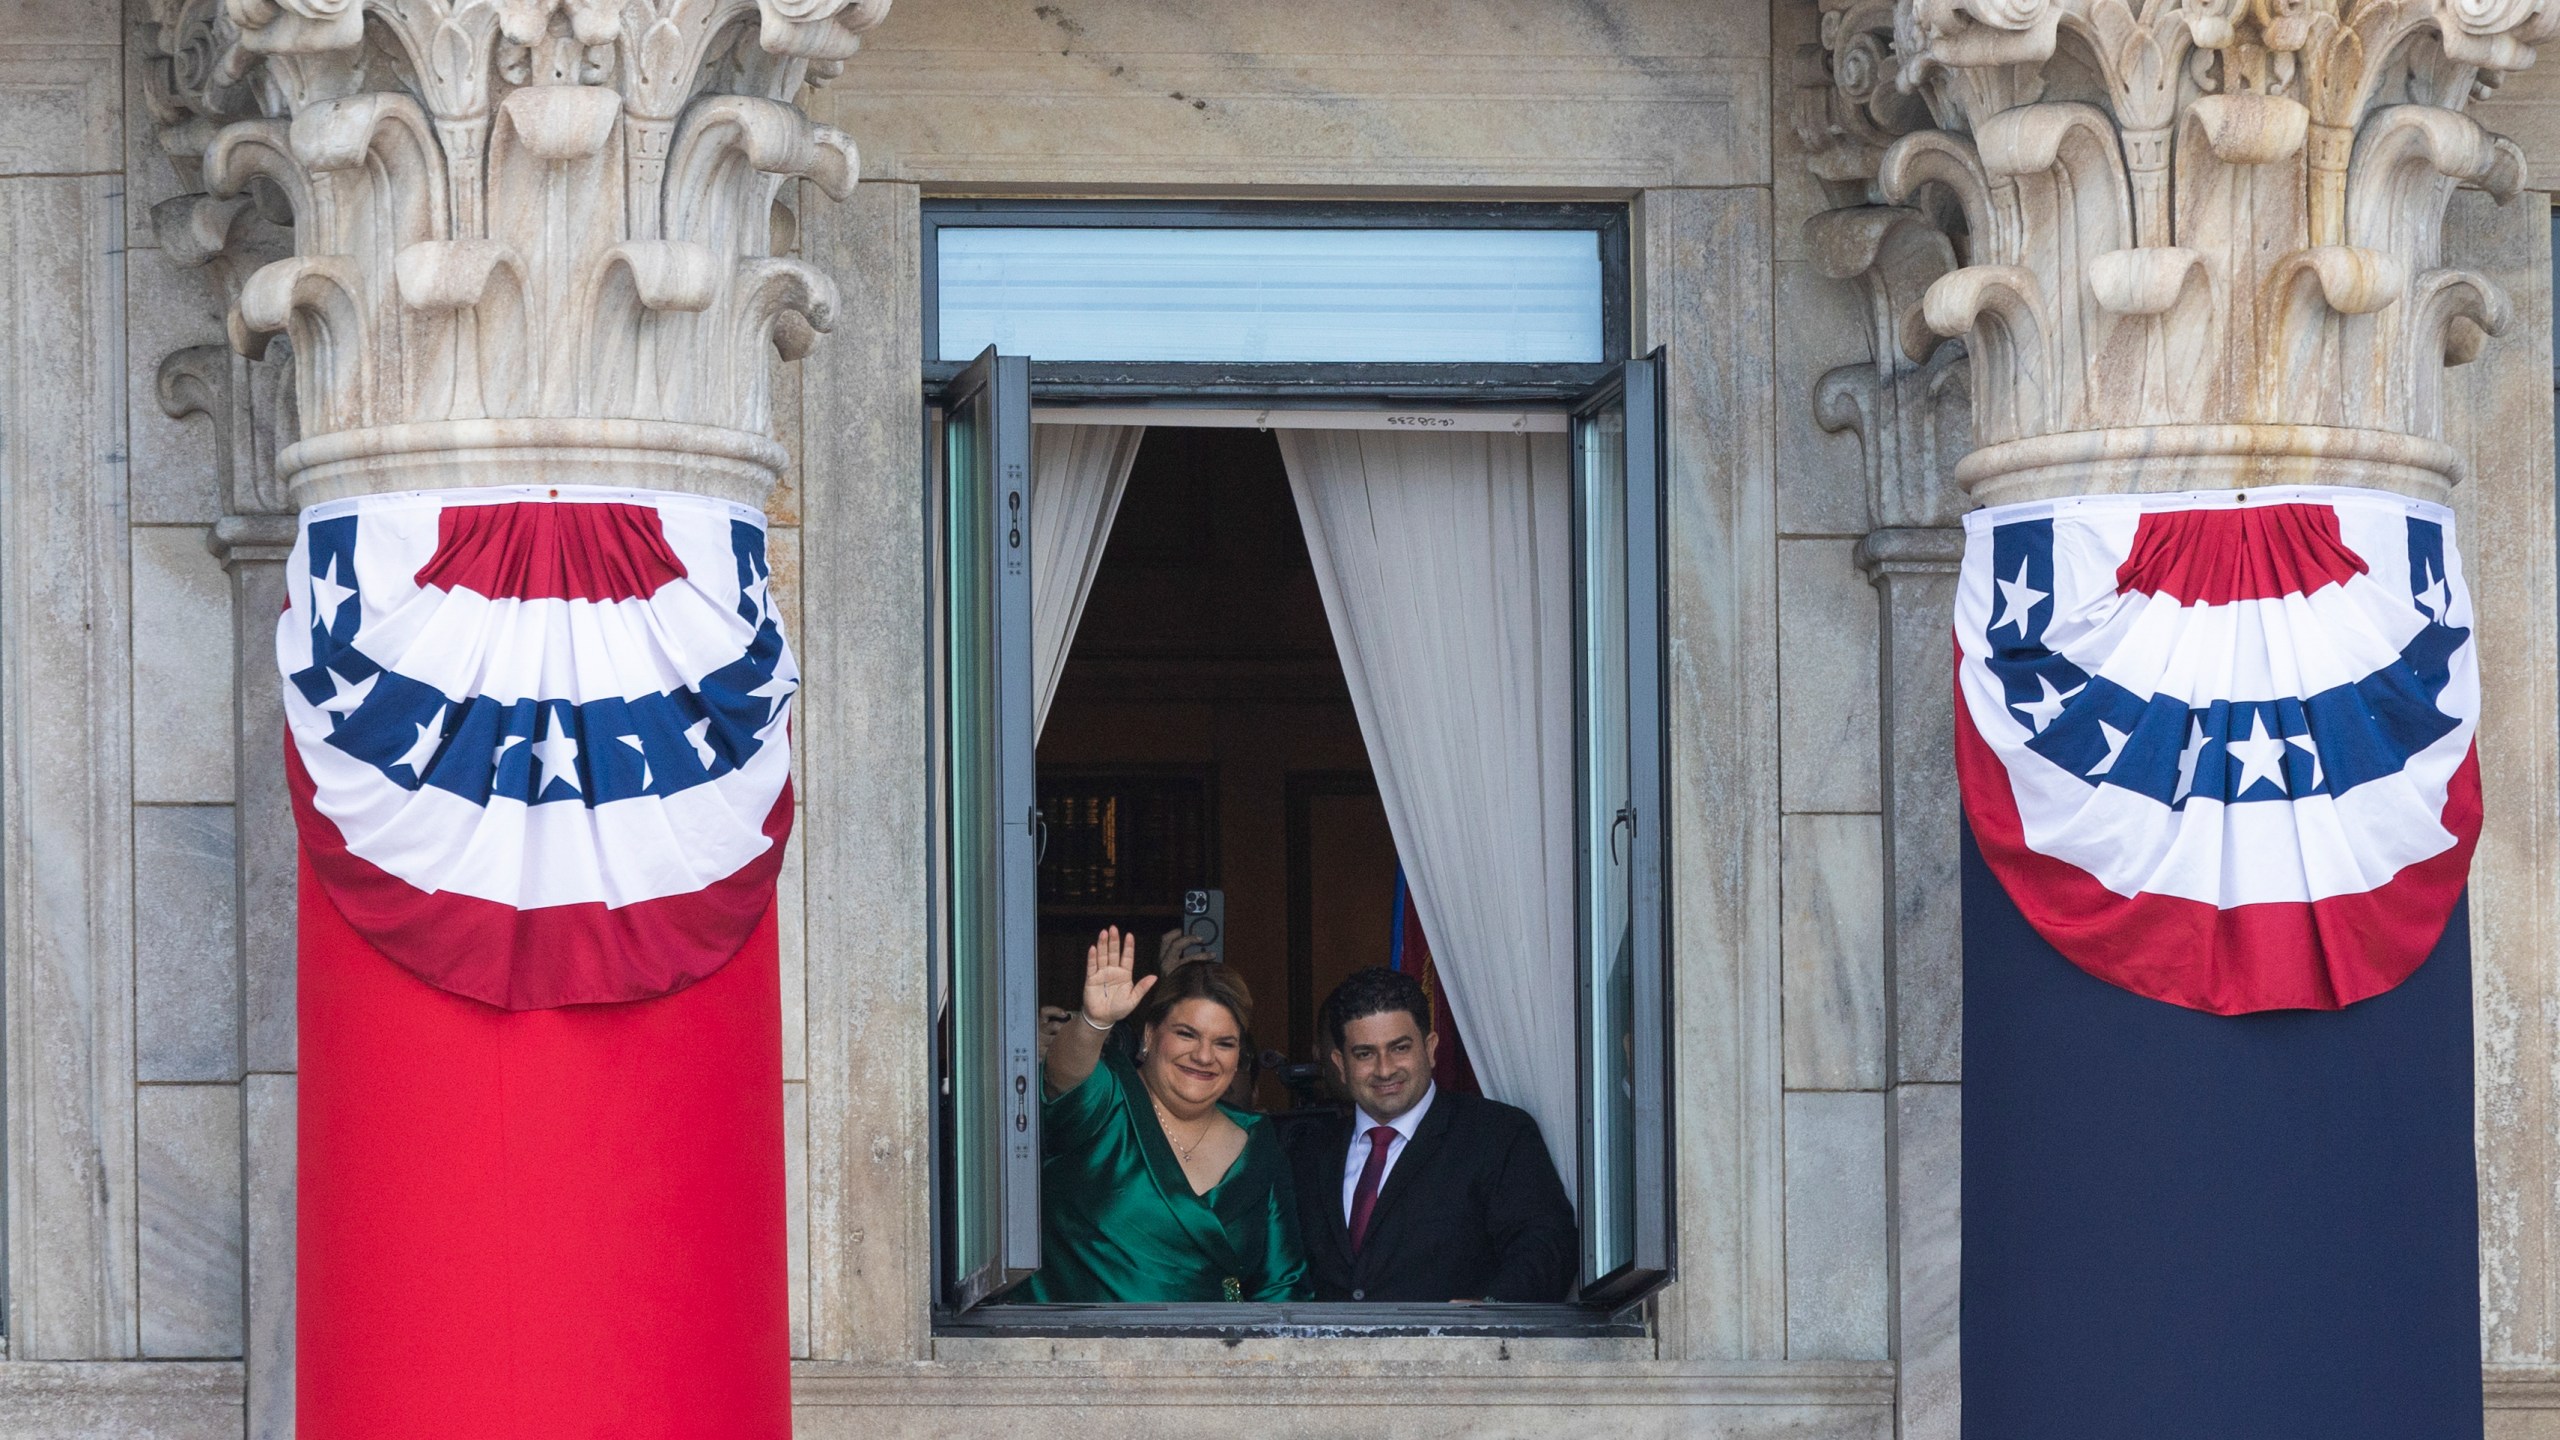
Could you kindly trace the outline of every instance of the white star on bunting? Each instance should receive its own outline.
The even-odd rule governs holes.
[[[653,783],[653,774],[647,755],[645,744],[638,735],[624,735],[617,738],[640,755],[643,763],[643,773],[639,787],[644,791],[650,788]]]
[[[428,770],[443,744],[441,725],[445,707],[439,706],[429,722],[416,724],[417,735],[411,746],[395,763],[409,767],[415,779],[423,783]]]
[[[1994,578],[2001,595],[2002,611],[1990,628],[1994,632],[2003,627],[2014,626],[2022,639],[2028,635],[2029,613],[2035,605],[2049,598],[2050,593],[2035,589],[2028,584],[2030,570],[2028,558],[2022,556],[2016,580]]]
[[[693,748],[702,766],[707,770],[713,766],[717,757],[714,749],[707,740],[707,733],[711,723],[709,717],[704,717],[685,728],[684,735]]]
[[[2240,780],[2232,793],[2235,797],[2246,794],[2256,783],[2263,781],[2273,783],[2281,790],[2285,789],[2282,766],[2287,747],[2284,741],[2268,735],[2263,711],[2252,715],[2252,735],[2246,740],[2226,741],[2226,752],[2243,766]]]
[[[777,673],[760,686],[747,693],[768,700],[768,710],[766,724],[770,724],[785,700],[796,691],[796,682]]]
[[[328,575],[314,573],[309,579],[315,616],[324,627],[332,624],[339,610],[347,600],[357,594],[354,589],[338,582],[337,576],[342,564],[337,557],[332,557]]]
[[[2440,625],[2449,623],[2450,596],[2443,576],[2436,573],[2433,567],[2422,562],[2421,574],[2427,578],[2427,584],[2416,593],[2414,600]]]
[[[2042,693],[2039,698],[2012,707],[2027,714],[2030,718],[2034,732],[2040,734],[2059,716],[2069,700],[2081,693],[2086,687],[2086,681],[2067,692],[2057,692],[2049,678],[2038,674],[2037,681]]]
[[[2323,786],[2323,774],[2320,756],[2316,740],[2311,734],[2304,734],[2286,737],[2286,742],[2307,752],[2311,761],[2310,788],[2316,791]]]
[[[581,790],[576,777],[575,767],[580,751],[577,740],[565,730],[556,729],[532,745],[532,752],[540,768],[540,776],[534,790],[536,798],[556,779],[565,780],[573,790]]]
[[[2129,732],[2119,730],[2101,719],[2098,723],[2106,749],[2105,756],[2086,773],[2091,778],[2110,772],[2119,759],[2129,736]]]
[[[334,670],[324,670],[333,687],[333,695],[319,704],[318,708],[335,716],[331,723],[333,732],[344,718],[363,704],[380,675],[378,671],[359,682],[351,682]]]
[[[2191,734],[2178,762],[2178,775],[2172,798],[2172,805],[2187,797],[2193,790],[2195,772],[2202,752],[2208,742],[2199,720],[2191,715]]]

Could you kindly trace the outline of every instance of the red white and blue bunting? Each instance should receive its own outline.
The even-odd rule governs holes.
[[[2035,929],[2082,969],[2139,994],[2215,1013],[2343,1006],[2397,986],[2432,950],[2461,892],[2481,820],[2473,740],[2480,708],[2471,612],[2449,510],[2375,491],[2301,486],[2253,491],[2080,498],[2005,506],[1971,514],[1956,610],[1958,767],[1970,822],[1985,857]]]
[[[798,674],[771,603],[763,516],[750,508],[704,497],[639,491],[526,487],[364,496],[303,511],[278,638],[297,817],[312,874],[356,930],[389,957],[438,987],[512,1010],[652,998],[704,978],[732,957],[770,906],[790,820],[788,723]]]

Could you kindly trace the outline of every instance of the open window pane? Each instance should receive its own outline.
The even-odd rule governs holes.
[[[1664,915],[1661,880],[1665,825],[1661,661],[1659,357],[1630,362],[1576,410],[1573,439],[1576,488],[1579,880],[1577,940],[1584,1165],[1581,1180],[1585,1299],[1603,1304],[1632,1298],[1668,1273],[1669,1204],[1664,1126]]]
[[[1579,789],[1581,889],[1579,952],[1584,993],[1581,1051],[1588,1056],[1586,1130],[1585,1235],[1589,1274],[1606,1274],[1631,1257],[1634,1220],[1631,1048],[1621,1038],[1631,1035],[1632,893],[1626,695],[1625,402],[1615,394],[1583,418],[1576,437],[1580,487],[1585,497],[1579,669],[1585,696]]]
[[[1027,492],[1029,425],[1027,368],[1023,359],[988,352],[957,379],[943,398],[939,485],[943,638],[944,866],[948,881],[948,992],[941,1007],[946,1106],[944,1271],[951,1305],[963,1309],[1037,1268],[1039,1247],[1039,1146],[1031,921],[1035,864],[1029,679],[1030,629]]]
[[[1602,233],[1596,229],[973,226],[946,224],[935,229],[937,353],[953,359],[990,344],[1056,361],[1378,363],[1597,363],[1604,358]]]

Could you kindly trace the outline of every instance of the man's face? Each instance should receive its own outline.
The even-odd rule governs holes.
[[[1423,1034],[1414,1017],[1401,1009],[1363,1017],[1346,1024],[1342,1043],[1330,1059],[1340,1086],[1368,1114],[1381,1122],[1391,1122],[1419,1103],[1429,1087],[1439,1037]]]

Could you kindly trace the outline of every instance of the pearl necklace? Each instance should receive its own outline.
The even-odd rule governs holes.
[[[1159,1126],[1170,1147],[1175,1149],[1179,1159],[1186,1167],[1199,1145],[1204,1142],[1209,1131],[1214,1126],[1216,1115],[1214,1109],[1203,1122],[1200,1130],[1187,1146],[1174,1138],[1171,1115],[1150,1091],[1150,1099],[1159,1120]]]

